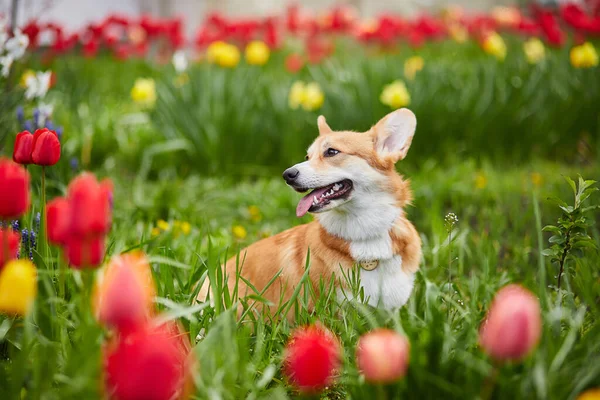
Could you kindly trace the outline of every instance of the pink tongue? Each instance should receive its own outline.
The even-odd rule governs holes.
[[[302,198],[299,202],[297,207],[296,212],[297,217],[301,217],[305,215],[311,207],[315,196],[319,199],[323,193],[325,193],[330,187],[326,187],[324,188],[316,189]]]

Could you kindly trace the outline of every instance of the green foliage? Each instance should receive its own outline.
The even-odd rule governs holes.
[[[588,216],[589,212],[600,208],[598,204],[586,207],[582,205],[598,188],[592,186],[597,182],[590,180],[584,180],[580,175],[577,184],[569,177],[565,177],[574,194],[574,205],[570,205],[558,198],[554,197],[550,199],[556,203],[563,213],[559,218],[556,225],[548,225],[542,230],[553,233],[549,240],[551,247],[543,251],[543,255],[550,257],[551,261],[557,265],[559,269],[557,280],[557,287],[560,291],[561,285],[561,280],[564,269],[568,261],[574,257],[581,257],[581,250],[588,248],[591,249],[597,249],[596,243],[588,234],[588,230],[593,224],[593,219]]]

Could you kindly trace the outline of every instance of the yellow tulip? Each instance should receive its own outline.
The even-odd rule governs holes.
[[[305,95],[306,90],[306,86],[304,82],[300,81],[295,81],[290,89],[288,97],[288,101],[289,107],[293,109],[297,109],[303,103]]]
[[[570,52],[570,60],[572,65],[576,68],[589,68],[597,66],[599,62],[599,57],[597,52],[594,46],[589,42],[587,42],[581,45],[573,47]]]
[[[409,80],[414,80],[416,73],[422,70],[424,66],[424,59],[419,56],[412,56],[405,61],[404,66],[404,73],[405,77]]]
[[[483,50],[487,53],[494,56],[499,60],[504,60],[506,56],[507,50],[506,45],[504,41],[501,36],[496,33],[492,33],[486,37],[483,43]]]
[[[19,315],[24,316],[30,311],[37,293],[37,275],[35,266],[28,260],[12,260],[6,264],[0,272],[0,312],[10,315]]]
[[[207,49],[207,60],[212,63],[216,64],[222,67],[231,68],[235,67],[239,63],[240,57],[240,52],[236,46],[222,41],[218,41],[211,43]]]
[[[304,100],[302,106],[305,110],[309,111],[313,111],[319,109],[323,105],[324,101],[324,95],[318,83],[312,82],[307,84],[305,88],[305,93]]]
[[[545,47],[542,41],[537,38],[532,38],[528,40],[523,44],[523,49],[526,56],[527,60],[530,64],[536,64],[545,58]]]
[[[246,229],[242,226],[238,225],[232,227],[232,231],[233,235],[236,239],[242,240],[246,238],[247,234],[247,233]]]
[[[253,65],[263,65],[267,63],[269,59],[270,55],[270,50],[268,46],[264,42],[260,41],[252,41],[246,46],[245,53],[245,57],[248,64]]]
[[[577,397],[577,400],[600,400],[600,388],[594,388],[586,391],[581,394]]]
[[[406,106],[410,104],[411,98],[407,88],[404,82],[400,80],[396,80],[390,84],[386,85],[383,90],[380,96],[380,100],[383,104],[388,106],[394,109],[400,108]]]
[[[131,90],[131,98],[137,103],[146,106],[153,106],[156,101],[157,96],[156,93],[156,89],[154,80],[150,78],[138,78],[135,82],[133,87]]]

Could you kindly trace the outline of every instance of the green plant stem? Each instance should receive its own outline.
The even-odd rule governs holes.
[[[561,288],[561,278],[564,270],[564,266],[566,262],[566,258],[570,249],[570,238],[571,228],[566,232],[565,239],[565,246],[563,250],[559,264],[560,267],[558,276],[557,281],[557,285],[559,292]]]
[[[49,256],[48,250],[49,251],[47,239],[47,224],[46,201],[46,167],[42,166],[41,186],[40,207],[41,218],[40,222],[39,243],[40,247],[39,252],[40,256],[44,257],[44,260],[48,266]]]
[[[482,386],[479,398],[482,400],[489,400],[493,393],[494,388],[497,382],[499,374],[499,367],[494,362],[493,368],[489,375],[485,379]]]

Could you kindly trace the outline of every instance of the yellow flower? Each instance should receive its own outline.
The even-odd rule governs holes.
[[[232,227],[232,231],[233,235],[236,239],[242,240],[246,238],[247,234],[247,233],[246,229],[242,226],[238,225],[236,225]]]
[[[530,64],[536,64],[545,58],[545,47],[542,41],[537,38],[532,38],[528,40],[523,44],[523,49],[526,56],[527,60]]]
[[[176,234],[183,233],[184,235],[188,235],[191,231],[191,225],[189,222],[183,221],[174,221],[173,226],[174,224],[174,230]]]
[[[302,105],[303,108],[308,111],[313,111],[319,109],[323,105],[324,101],[324,94],[321,89],[318,83],[312,82],[307,84],[305,90],[305,96]]]
[[[30,311],[37,293],[37,275],[35,267],[29,260],[14,260],[6,263],[0,274],[0,312],[10,315],[19,315],[24,316]]]
[[[154,80],[150,78],[138,78],[135,82],[133,87],[131,90],[131,97],[136,103],[141,104],[145,106],[153,106],[156,101],[156,89]]]
[[[293,109],[297,109],[303,103],[305,95],[306,90],[306,86],[304,82],[300,81],[297,81],[293,83],[288,96],[288,101],[289,107]]]
[[[313,111],[318,109],[324,104],[324,95],[318,83],[314,82],[306,84],[300,80],[293,83],[289,93],[288,100],[289,108],[296,109],[301,106],[305,111]]]
[[[413,80],[418,72],[422,70],[424,66],[424,59],[419,56],[412,56],[405,61],[404,68],[404,73],[405,77],[409,80]]]
[[[597,66],[599,62],[599,57],[597,52],[594,46],[589,42],[587,42],[581,45],[573,47],[570,52],[570,60],[572,65],[576,68],[589,68]]]
[[[160,230],[165,231],[169,230],[170,229],[170,225],[167,221],[160,219],[162,220],[157,221],[157,226]]]
[[[475,187],[478,189],[484,189],[487,185],[487,180],[486,176],[482,173],[478,173],[475,177]]]
[[[154,227],[151,232],[151,236],[154,237],[159,236],[161,232],[160,228]]]
[[[543,181],[543,177],[540,173],[536,172],[532,172],[530,177],[533,184],[533,185],[538,187],[542,185]]]
[[[594,388],[586,391],[580,394],[577,398],[577,400],[600,400],[600,388]]]
[[[187,83],[189,82],[189,77],[187,73],[183,72],[183,73],[178,74],[174,80],[174,85],[179,88],[183,86]]]
[[[263,65],[267,63],[269,59],[270,55],[270,50],[268,46],[264,42],[260,41],[252,41],[246,46],[245,53],[245,57],[248,64],[253,65]]]
[[[506,45],[504,41],[501,36],[496,33],[492,33],[486,37],[483,43],[483,50],[487,53],[492,55],[499,60],[504,60],[506,56],[507,50]]]
[[[383,90],[380,96],[380,100],[383,104],[395,109],[403,107],[409,105],[411,100],[410,95],[404,82],[400,80],[396,80],[390,84],[386,85]]]
[[[21,77],[19,85],[23,88],[27,88],[27,81],[36,77],[36,73],[32,69],[28,69],[24,71]]]
[[[222,41],[217,41],[210,44],[207,49],[207,58],[209,62],[216,64],[222,67],[232,68],[236,66],[239,62],[240,58],[240,52],[236,46]]]
[[[257,206],[253,205],[252,205],[248,207],[248,212],[250,216],[250,218],[253,222],[257,222],[261,221],[262,217],[260,210]]]

